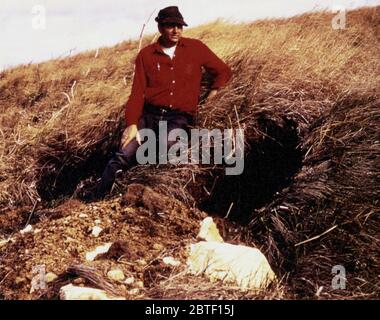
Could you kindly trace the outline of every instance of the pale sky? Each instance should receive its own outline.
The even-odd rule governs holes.
[[[218,0],[214,1],[194,0],[95,0],[88,1],[80,0],[0,0],[0,71],[8,67],[24,63],[39,62],[53,58],[69,56],[87,50],[107,46],[111,46],[125,40],[138,38],[142,27],[150,15],[154,11],[152,18],[146,28],[146,33],[154,33],[157,28],[154,19],[160,9],[172,5],[177,5],[190,27],[222,18],[235,22],[250,21],[265,18],[287,17],[306,12],[325,9],[334,10],[351,9],[366,6],[380,5],[380,0],[229,0]]]

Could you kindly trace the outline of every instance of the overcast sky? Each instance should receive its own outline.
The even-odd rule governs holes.
[[[23,63],[38,62],[57,57],[63,57],[86,50],[104,46],[111,46],[124,40],[138,38],[142,26],[154,10],[154,15],[147,26],[146,33],[156,32],[156,25],[154,18],[157,14],[159,9],[171,5],[178,5],[189,27],[194,26],[220,18],[228,19],[233,22],[251,21],[263,18],[282,17],[287,17],[309,11],[325,9],[335,10],[344,8],[349,9],[365,6],[380,5],[380,0],[229,0],[218,0],[214,1],[194,0],[95,0],[88,1],[79,0],[0,0],[0,70]]]

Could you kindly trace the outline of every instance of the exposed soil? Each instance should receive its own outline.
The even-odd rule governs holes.
[[[199,222],[207,215],[197,209],[186,208],[180,202],[158,194],[149,188],[136,184],[130,186],[126,194],[111,200],[87,204],[77,200],[70,200],[54,209],[47,209],[34,212],[30,221],[33,225],[34,232],[22,234],[18,231],[24,227],[25,221],[31,216],[26,209],[22,212],[9,212],[2,215],[1,233],[11,236],[13,240],[0,248],[0,291],[2,299],[22,299],[57,298],[59,289],[57,281],[48,285],[48,289],[31,292],[32,278],[38,276],[38,266],[45,266],[45,273],[51,272],[61,276],[58,280],[60,286],[71,281],[80,285],[90,285],[83,279],[71,279],[67,275],[67,269],[73,265],[84,264],[92,267],[105,276],[109,270],[116,267],[122,269],[126,277],[135,277],[135,284],[127,285],[116,282],[114,283],[121,293],[129,299],[147,299],[151,288],[157,294],[157,285],[171,276],[176,268],[163,264],[162,258],[170,255],[182,263],[179,269],[184,269],[186,257],[186,246],[194,240],[199,229]],[[231,242],[241,243],[243,235],[240,228],[217,218],[215,218],[223,237]],[[110,242],[114,243],[109,252],[93,262],[86,262],[85,254],[98,246]],[[92,228],[97,225],[104,230],[96,238],[91,234]],[[130,293],[133,287],[139,288],[139,292]]]

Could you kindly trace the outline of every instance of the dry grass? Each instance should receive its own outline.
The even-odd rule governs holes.
[[[204,106],[204,112],[214,117],[209,120],[210,124],[223,123],[225,114],[234,115],[234,106],[245,116],[254,119],[254,115],[265,110],[273,115],[280,114],[297,120],[300,131],[309,127],[311,122],[327,110],[343,95],[356,91],[364,95],[375,93],[379,82],[379,65],[377,57],[378,29],[377,7],[349,13],[347,30],[332,30],[331,25],[332,14],[322,13],[304,15],[288,20],[271,20],[232,26],[219,21],[190,30],[185,35],[202,39],[233,67],[235,77],[230,85],[221,93],[216,114],[207,111],[213,106]],[[86,162],[94,153],[106,154],[112,144],[118,140],[118,131],[123,114],[123,105],[128,98],[133,70],[132,62],[137,51],[138,42],[125,42],[113,48],[102,48],[97,52],[90,52],[64,59],[59,59],[36,65],[28,65],[5,71],[0,75],[1,134],[3,138],[0,147],[1,163],[0,203],[5,206],[13,206],[27,203],[32,204],[38,197],[38,186],[47,176],[52,183],[63,169]],[[148,44],[153,37],[146,37],[143,43]]]
[[[186,31],[185,36],[199,38],[231,65],[235,76],[213,103],[201,106],[198,123],[201,128],[245,128],[247,149],[251,151],[271,135],[269,128],[281,128],[283,134],[294,130],[299,140],[299,150],[303,153],[302,163],[291,184],[264,206],[243,214],[250,217],[253,235],[281,274],[292,273],[291,279],[286,283],[297,297],[314,297],[321,285],[325,288],[321,298],[373,298],[379,296],[379,190],[379,106],[380,60],[378,56],[380,33],[379,7],[356,10],[348,13],[346,30],[334,30],[331,26],[332,14],[324,12],[302,15],[291,19],[259,21],[251,24],[232,25],[219,21]],[[37,65],[27,65],[0,73],[0,134],[3,138],[0,143],[0,210],[6,210],[22,205],[32,206],[38,198],[50,200],[74,190],[76,183],[100,170],[107,155],[117,145],[123,122],[123,106],[129,94],[138,42],[125,42],[115,47],[100,49],[98,54],[90,52]],[[199,184],[210,190],[215,177],[222,176],[222,169],[195,166],[190,168],[164,168],[138,167],[127,174],[125,181],[129,183],[131,179],[151,186],[159,192],[179,198],[190,206],[196,206],[204,200],[205,194]],[[343,264],[350,276],[348,291],[336,293],[330,290],[332,265]],[[154,36],[144,37],[144,44],[151,42]],[[120,183],[123,191],[127,185]]]
[[[290,299],[291,294],[287,292],[282,282],[283,281],[278,281],[265,290],[251,290],[243,291],[238,287],[220,282],[212,282],[206,278],[201,278],[188,274],[186,270],[181,272],[175,271],[170,275],[158,283],[159,284],[146,291],[144,295],[144,299],[160,299],[183,300],[271,300]]]

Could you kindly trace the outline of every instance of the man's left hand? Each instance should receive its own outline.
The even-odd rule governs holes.
[[[211,90],[206,100],[206,102],[209,102],[214,99],[218,92],[218,90],[214,89],[215,90]]]

